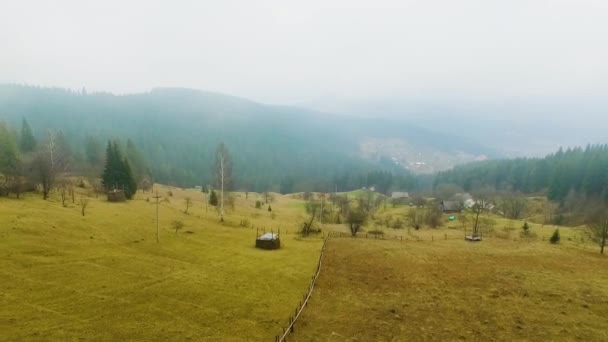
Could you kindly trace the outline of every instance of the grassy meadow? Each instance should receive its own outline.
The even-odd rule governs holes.
[[[160,243],[156,243],[155,204],[146,200],[150,195],[139,193],[135,200],[124,203],[109,203],[102,199],[91,198],[85,216],[81,216],[77,194],[75,205],[69,199],[67,207],[63,207],[57,193],[47,202],[32,194],[20,200],[0,198],[0,340],[21,341],[44,340],[92,340],[96,341],[149,340],[263,341],[273,339],[305,291],[316,264],[322,242],[321,238],[300,239],[294,229],[304,214],[288,196],[275,196],[270,213],[266,207],[255,209],[256,194],[237,194],[235,210],[229,210],[225,224],[220,224],[217,213],[210,206],[207,210],[200,192],[171,189],[173,196],[167,196],[168,188],[156,186],[170,201],[160,204]],[[283,248],[277,251],[267,251],[254,248],[256,230],[251,227],[281,228]],[[195,200],[189,215],[184,214],[186,196]],[[183,222],[185,226],[176,234],[172,227],[174,219]],[[249,227],[241,226],[247,220]]]
[[[515,241],[507,238],[490,238],[478,243],[459,240],[393,241],[342,237],[331,239],[327,247],[322,272],[309,305],[305,310],[292,337],[293,341],[407,341],[414,340],[445,341],[456,340],[479,341],[504,340],[557,341],[565,340],[608,341],[608,259],[600,256],[597,249],[590,245],[579,245],[571,241],[553,245],[540,239]],[[572,239],[578,232],[562,229]]]
[[[301,195],[272,195],[271,207],[255,208],[256,200],[263,200],[260,194],[235,193],[234,208],[227,207],[226,222],[219,223],[219,215],[200,192],[155,185],[163,199],[159,207],[160,244],[156,242],[156,207],[151,193],[138,193],[135,200],[124,203],[107,203],[104,198],[86,197],[86,190],[78,188],[74,204],[69,198],[64,208],[57,192],[47,201],[32,193],[19,200],[0,198],[0,329],[0,340],[15,341],[62,340],[117,341],[121,340],[184,341],[271,341],[285,325],[304,294],[315,269],[323,236],[301,237],[295,232],[307,217]],[[608,340],[608,259],[599,255],[598,249],[588,241],[580,228],[560,228],[562,240],[557,246],[547,240],[556,227],[530,223],[530,237],[521,237],[522,222],[485,214],[482,219],[483,243],[464,242],[463,219],[471,227],[471,213],[459,216],[455,222],[444,215],[444,225],[439,229],[387,228],[386,223],[407,219],[409,206],[381,205],[357,238],[348,237],[347,225],[323,222],[323,232],[343,232],[328,242],[321,275],[311,299],[289,340],[308,341],[511,340],[576,340],[595,341]],[[281,230],[282,248],[274,252],[254,248],[256,228]],[[79,198],[90,199],[84,218],[80,213]],[[185,226],[176,233],[172,222],[181,221]],[[191,198],[193,205],[186,214],[185,198]],[[385,240],[375,239],[371,231],[379,231]]]

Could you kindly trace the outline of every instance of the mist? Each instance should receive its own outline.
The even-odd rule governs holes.
[[[485,121],[490,137],[503,126],[515,131],[528,127],[545,145],[538,153],[544,153],[559,145],[607,142],[597,127],[607,123],[608,65],[608,45],[604,44],[608,26],[605,16],[608,5],[605,1],[378,1],[311,1],[305,2],[271,1],[174,1],[116,1],[90,2],[62,0],[53,2],[24,1],[4,3],[0,16],[0,83],[17,83],[111,92],[121,94],[146,91],[158,87],[176,86],[207,90],[239,96],[265,103],[295,105],[329,112],[376,117],[394,117],[416,121],[440,130],[458,130],[477,139],[487,140],[482,131],[465,128]],[[584,134],[574,130],[565,136],[564,129],[591,129]],[[518,146],[516,154],[527,153]]]

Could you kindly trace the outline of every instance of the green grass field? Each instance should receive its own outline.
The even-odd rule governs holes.
[[[228,209],[226,222],[220,224],[217,212],[206,205],[202,193],[156,185],[159,193],[169,199],[160,205],[160,243],[156,243],[155,206],[150,194],[139,193],[135,200],[124,203],[109,203],[92,197],[85,217],[81,216],[78,200],[84,193],[76,195],[76,203],[63,207],[56,193],[48,202],[31,193],[21,200],[0,197],[0,340],[14,341],[65,340],[117,341],[122,340],[270,341],[279,333],[306,291],[318,259],[323,236],[302,238],[295,232],[307,217],[303,202],[290,195],[273,194],[272,211],[254,208],[260,194],[236,193],[235,209]],[[323,224],[323,232],[338,231],[344,235],[329,240],[320,279],[311,300],[289,340],[310,341],[509,340],[578,340],[593,341],[608,340],[608,259],[600,256],[596,247],[586,240],[580,229],[561,227],[562,243],[553,246],[546,241],[556,227],[530,224],[533,238],[520,237],[522,222],[488,216],[487,239],[480,243],[464,242],[461,221],[447,222],[442,229],[391,229],[380,226],[387,216],[406,218],[408,206],[380,208],[359,238],[349,238],[346,225]],[[281,230],[282,248],[276,252],[254,249],[257,228]],[[384,231],[385,241],[364,236],[372,228]],[[195,200],[189,214],[184,214],[186,196]],[[170,227],[176,219],[186,225],[177,233]]]
[[[31,194],[21,200],[0,198],[0,339],[16,341],[39,340],[84,340],[107,341],[130,340],[208,340],[254,341],[271,340],[284,323],[306,289],[311,275],[314,271],[322,242],[321,238],[301,239],[293,232],[302,212],[290,209],[291,199],[279,197],[272,204],[275,218],[265,209],[254,209],[255,193],[245,200],[243,195],[237,199],[236,211],[230,213],[224,225],[220,225],[216,211],[206,210],[200,193],[172,189],[174,196],[160,207],[161,244],[156,243],[155,206],[145,200],[146,194],[139,194],[136,200],[125,203],[113,203],[92,199],[84,218],[76,205],[63,208],[57,197],[46,202]],[[241,220],[247,220],[256,227],[281,228],[283,248],[277,251],[265,251],[254,248],[256,229],[240,227]],[[189,215],[183,214],[185,196],[199,199]],[[181,220],[186,225],[177,235],[171,228],[172,220]]]

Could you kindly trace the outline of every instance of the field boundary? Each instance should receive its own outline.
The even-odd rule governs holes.
[[[289,334],[294,331],[294,326],[297,320],[300,316],[303,310],[311,297],[318,278],[320,274],[324,254],[327,243],[332,236],[334,232],[330,232],[324,240],[317,265],[317,268],[315,273],[312,277],[307,293],[303,296],[303,300],[299,303],[298,307],[294,311],[295,315],[289,318],[289,323],[287,327],[282,329],[281,335],[275,336],[275,342],[279,342],[286,341]]]
[[[461,237],[449,236],[446,234],[438,234],[437,236],[433,235],[429,238],[422,238],[419,236],[414,234],[410,234],[406,236],[402,235],[384,234],[378,234],[359,232],[356,235],[357,238],[365,239],[384,240],[409,241],[428,241],[451,240],[463,240],[465,236]],[[353,237],[351,233],[347,233],[338,231],[333,231],[334,237]]]

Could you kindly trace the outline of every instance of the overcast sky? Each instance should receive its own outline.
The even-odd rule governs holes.
[[[482,100],[529,98],[601,98],[608,94],[608,0],[497,0],[393,1],[319,0],[193,1],[60,0],[48,1],[0,0],[0,82],[12,82],[124,93],[144,91],[158,86],[181,86],[237,95],[264,102],[284,104],[330,102],[334,99],[433,98],[474,98]]]

